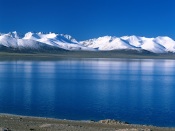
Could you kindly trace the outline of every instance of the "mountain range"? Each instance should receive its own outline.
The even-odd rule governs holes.
[[[78,41],[71,36],[69,35],[53,33],[52,32],[48,33],[44,33],[40,32],[36,33],[32,32],[29,32],[25,34],[20,34],[15,31],[16,32],[10,32],[6,34],[4,33],[0,33],[0,50],[25,50],[46,51],[56,51],[60,50],[79,51],[103,51],[124,50],[141,51],[143,50],[154,53],[175,53],[175,41],[171,38],[167,36],[159,36],[155,38],[149,38],[137,36],[125,36],[121,37],[111,36],[107,36],[86,40],[82,41]]]

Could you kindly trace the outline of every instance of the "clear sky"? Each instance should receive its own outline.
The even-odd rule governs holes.
[[[31,31],[40,32],[52,32],[70,34],[78,40],[83,40],[96,37],[108,35],[116,36],[131,35],[144,36],[148,37],[165,36],[169,36],[175,39],[175,0],[0,0],[0,32],[6,33],[11,31],[15,31],[19,32],[24,33]]]

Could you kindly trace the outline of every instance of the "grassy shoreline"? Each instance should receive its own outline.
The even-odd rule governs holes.
[[[6,114],[0,114],[0,130],[4,130],[3,131],[6,129],[12,131],[28,131],[32,130],[49,131],[55,131],[59,130],[66,131],[72,130],[70,131],[118,131],[143,131],[175,131],[175,128],[161,127],[150,126],[142,125],[127,124],[118,122],[103,122],[85,121],[65,120],[49,118],[35,117],[25,116]]]
[[[175,54],[151,54],[133,53],[127,53],[123,52],[107,51],[96,52],[90,51],[92,52],[84,51],[66,51],[68,52],[50,53],[16,53],[0,52],[0,60],[6,60],[4,59],[11,60],[15,59],[27,60],[56,60],[60,59],[77,58],[116,58],[137,59],[169,59],[174,60],[175,58]]]

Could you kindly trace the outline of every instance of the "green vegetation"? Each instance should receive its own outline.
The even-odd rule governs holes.
[[[13,52],[0,52],[0,60],[17,60],[15,59],[22,60],[55,60],[59,59],[80,58],[124,58],[131,59],[129,58],[138,59],[175,59],[175,54],[171,53],[163,54],[156,54],[148,52],[142,51],[144,52],[132,51],[125,51],[121,50],[123,51],[59,51],[54,53],[40,52],[21,53]]]

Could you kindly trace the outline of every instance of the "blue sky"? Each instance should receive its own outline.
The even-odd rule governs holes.
[[[169,36],[175,39],[175,0],[0,0],[0,32],[6,33],[11,31],[15,31],[23,33],[30,31],[40,32],[53,32],[69,34],[79,40],[83,40],[96,37],[108,35],[116,36],[133,35],[144,36],[148,37],[165,36]]]

